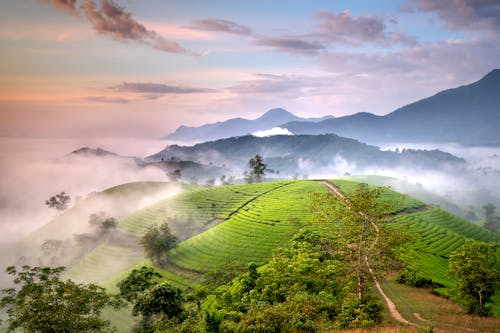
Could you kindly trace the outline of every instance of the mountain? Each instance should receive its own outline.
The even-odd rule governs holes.
[[[113,152],[108,151],[98,147],[96,148],[83,147],[78,149],[77,149],[70,153],[70,156],[75,155],[87,157],[120,157],[120,155]]]
[[[193,146],[170,145],[158,153],[146,158],[147,161],[176,160],[191,160],[199,163],[225,165],[236,170],[246,169],[249,158],[257,154],[263,155],[269,169],[287,174],[303,173],[312,174],[331,174],[349,172],[361,172],[366,168],[392,168],[399,167],[441,169],[450,165],[459,166],[465,164],[464,160],[447,153],[436,150],[405,150],[401,152],[383,151],[377,147],[368,145],[353,139],[346,138],[331,134],[325,135],[280,135],[262,138],[251,136],[235,137],[197,144]]]
[[[177,158],[173,158],[153,160],[146,161],[140,158],[124,156],[99,148],[94,148],[82,147],[64,156],[62,160],[75,163],[91,163],[99,160],[105,163],[111,163],[115,167],[117,166],[131,170],[137,170],[151,167],[160,169],[167,174],[175,170],[181,170],[182,180],[189,181],[195,178],[201,181],[211,178],[217,178],[229,171],[223,167],[211,165],[207,165],[191,161],[190,159],[185,160],[181,160]]]
[[[208,141],[237,136],[246,135],[256,131],[271,129],[285,123],[296,121],[305,122],[312,122],[321,121],[332,118],[332,116],[327,116],[319,118],[300,118],[285,110],[280,108],[276,108],[268,111],[259,118],[252,120],[240,118],[233,118],[225,121],[205,125],[197,127],[181,126],[174,132],[162,138],[163,139],[178,141]]]
[[[353,115],[326,120],[315,123],[294,121],[280,126],[296,134],[314,134],[333,133],[376,144],[391,142],[417,142],[421,143],[430,142],[453,142],[465,145],[500,145],[500,69],[495,69],[475,83],[440,92],[433,96],[402,107],[384,116],[378,116],[368,113],[358,113]]]

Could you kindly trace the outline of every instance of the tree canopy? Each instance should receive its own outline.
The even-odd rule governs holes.
[[[59,211],[63,211],[67,209],[69,207],[69,203],[71,199],[69,195],[68,195],[64,192],[62,192],[58,194],[49,198],[49,200],[46,200],[45,203],[49,208],[54,208]]]
[[[264,162],[263,158],[258,153],[257,155],[249,160],[248,165],[251,170],[251,175],[255,182],[261,182],[265,172],[267,166]]]
[[[464,305],[466,312],[472,314],[489,315],[491,311],[489,302],[494,294],[500,287],[500,273],[497,269],[497,257],[496,253],[499,243],[487,243],[472,241],[467,241],[465,244],[451,254],[449,262],[449,273],[458,279],[455,291],[457,300]]]
[[[101,318],[100,314],[104,307],[109,306],[119,307],[121,302],[106,293],[105,289],[95,284],[78,284],[70,280],[64,281],[60,279],[60,275],[64,271],[64,267],[53,268],[47,267],[36,267],[24,266],[19,271],[15,266],[7,267],[6,272],[14,277],[15,288],[10,288],[1,290],[0,308],[5,308],[8,316],[6,329],[10,332],[20,329],[25,332],[60,332],[64,333],[81,332],[105,332],[112,331],[109,322]]]
[[[141,238],[139,242],[143,247],[147,258],[151,260],[156,264],[160,264],[165,257],[167,252],[172,249],[176,247],[178,243],[177,237],[171,233],[168,223],[164,222],[159,226],[154,225],[150,225],[147,231]]]

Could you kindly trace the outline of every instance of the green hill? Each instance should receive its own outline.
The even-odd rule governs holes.
[[[327,192],[326,188],[317,181],[280,181],[256,184],[225,186],[209,188],[185,187],[182,192],[119,218],[117,230],[92,249],[71,266],[65,275],[77,281],[96,282],[115,292],[117,283],[133,268],[147,263],[137,242],[149,225],[168,222],[172,230],[182,241],[177,248],[169,253],[169,265],[161,270],[164,279],[184,290],[198,283],[203,273],[223,268],[230,264],[245,266],[250,263],[265,264],[270,260],[274,250],[281,245],[286,245],[296,231],[305,226],[312,227],[313,215],[308,209],[311,192]],[[393,202],[393,215],[391,227],[407,231],[414,238],[407,248],[406,265],[418,270],[440,285],[439,292],[445,295],[456,282],[447,275],[448,258],[451,252],[464,243],[467,238],[485,241],[500,241],[499,237],[483,228],[468,222],[452,214],[409,196],[384,188],[381,200]],[[123,309],[118,312],[107,311],[105,316],[118,325],[121,332],[131,325],[129,309]],[[109,195],[131,191],[138,194],[144,186],[154,188],[158,185],[136,184],[131,186],[116,187],[103,192]],[[353,191],[359,182],[345,180],[331,180],[344,194]],[[495,295],[495,314],[500,315],[500,296]]]

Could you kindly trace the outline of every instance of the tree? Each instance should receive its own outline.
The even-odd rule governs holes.
[[[488,203],[485,205],[481,207],[484,209],[484,214],[486,219],[490,217],[493,217],[495,213],[496,206],[491,203]]]
[[[118,283],[117,285],[120,291],[120,296],[129,302],[133,303],[137,299],[138,295],[158,283],[153,279],[163,277],[154,268],[145,266],[143,266],[139,269],[133,269],[131,273],[123,280]]]
[[[66,192],[62,192],[54,196],[50,197],[50,199],[45,201],[45,204],[50,208],[54,208],[57,210],[62,212],[68,208],[70,200],[71,200],[70,196],[65,193]]]
[[[112,331],[109,322],[101,318],[100,314],[104,307],[111,306],[118,308],[122,303],[106,293],[105,289],[95,284],[78,284],[70,280],[62,281],[59,276],[64,271],[64,267],[53,268],[47,267],[37,267],[23,266],[19,272],[15,266],[11,266],[5,271],[14,277],[15,288],[4,289],[0,291],[3,296],[0,300],[0,308],[6,308],[7,315],[8,331],[14,331],[19,329],[25,332],[62,332],[66,333],[77,332],[105,332]]]
[[[136,303],[133,308],[133,315],[141,314],[144,317],[149,317],[156,314],[164,314],[170,317],[174,317],[178,315],[182,312],[182,294],[181,290],[165,282],[158,285],[155,285],[139,295]]]
[[[180,169],[176,169],[167,173],[167,177],[168,177],[170,181],[174,182],[178,182],[181,178],[182,176],[181,171]]]
[[[249,160],[248,165],[251,170],[251,174],[255,180],[257,182],[261,182],[265,172],[267,166],[264,164],[263,159],[258,153],[257,155]]]
[[[110,231],[115,229],[117,225],[117,220],[113,217],[109,217],[102,211],[98,213],[94,213],[89,216],[89,221],[88,221],[90,226],[93,227],[97,228],[97,231],[98,235],[102,235],[106,234]]]
[[[150,225],[146,232],[139,241],[139,242],[143,247],[146,253],[146,257],[153,261],[156,264],[160,264],[165,257],[166,253],[177,246],[178,240],[176,236],[172,234],[169,227],[167,223],[162,223],[160,226]]]
[[[500,272],[496,269],[497,261],[496,253],[499,243],[486,243],[467,240],[465,244],[451,254],[449,261],[449,270],[450,274],[458,279],[455,291],[459,302],[463,304],[467,313],[472,314],[489,315],[491,310],[489,304],[491,297],[500,288]]]
[[[47,239],[41,244],[40,248],[44,256],[50,259],[50,265],[54,264],[60,255],[62,251],[61,250],[63,246],[63,241],[54,239]]]
[[[489,203],[481,207],[484,209],[485,221],[483,226],[487,229],[495,233],[499,233],[500,231],[500,218],[496,216],[495,217],[495,212],[496,206],[491,203]]]
[[[215,185],[215,180],[214,178],[210,178],[206,180],[205,187],[211,188],[212,187]]]
[[[330,193],[319,193],[313,195],[311,208],[315,215],[314,220],[316,225],[332,232],[337,238],[341,247],[340,252],[344,261],[348,266],[348,274],[356,280],[356,294],[359,301],[364,299],[367,286],[374,283],[374,277],[384,272],[387,267],[391,264],[402,239],[394,232],[385,227],[385,222],[391,211],[391,206],[386,202],[381,202],[380,198],[383,188],[371,188],[366,184],[360,184],[352,194],[343,195],[337,189],[338,200]]]

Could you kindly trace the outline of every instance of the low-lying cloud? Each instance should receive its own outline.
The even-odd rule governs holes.
[[[33,139],[28,142],[23,140],[22,145],[31,145],[31,149],[18,147],[18,151],[10,146],[0,146],[0,228],[2,232],[0,236],[0,242],[13,241],[47,223],[52,219],[56,212],[45,205],[45,201],[51,196],[64,191],[70,195],[74,204],[78,197],[85,198],[90,193],[128,182],[143,181],[167,181],[165,173],[157,167],[138,167],[132,159],[127,159],[108,157],[93,158],[79,156],[61,157],[72,150],[59,152],[56,140],[43,140]],[[142,202],[136,201],[137,206],[151,202]],[[57,148],[51,149],[51,143]],[[86,224],[86,216],[82,221]],[[73,146],[73,150],[80,146]],[[53,155],[60,156],[54,159]],[[145,193],[145,199],[149,196]],[[19,144],[15,142],[10,144]]]
[[[286,128],[276,127],[274,127],[274,128],[266,130],[256,131],[257,132],[252,132],[251,135],[257,137],[267,137],[277,135],[295,135]]]

